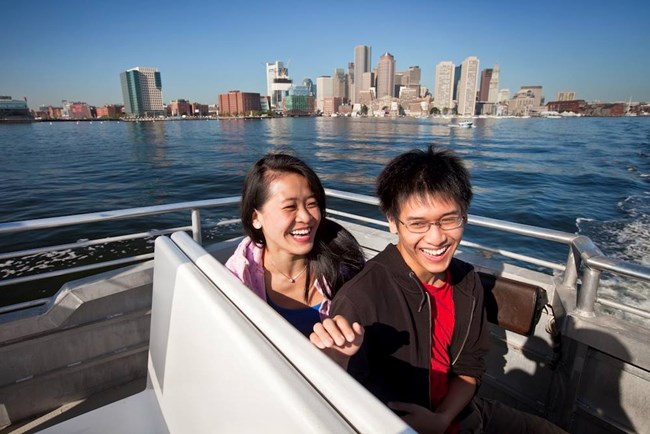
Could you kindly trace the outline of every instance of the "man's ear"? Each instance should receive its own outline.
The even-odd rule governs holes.
[[[389,216],[387,216],[387,218],[389,225],[389,229],[391,233],[396,234],[398,233],[398,229],[397,226],[398,222],[393,218]]]

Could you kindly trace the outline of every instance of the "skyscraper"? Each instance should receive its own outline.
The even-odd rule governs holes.
[[[495,64],[493,68],[489,84],[488,99],[486,100],[490,103],[495,103],[499,102],[498,100],[499,86],[499,65]]]
[[[342,101],[348,101],[348,96],[347,75],[343,68],[336,68],[334,72],[333,79],[334,80],[333,87],[333,96],[337,97],[341,97]]]
[[[377,98],[381,98],[386,96],[390,97],[394,97],[395,64],[394,58],[390,53],[386,52],[380,57],[377,69]]]
[[[135,67],[121,73],[120,77],[125,110],[128,115],[152,117],[164,115],[164,109],[162,95],[161,73],[155,68],[141,67]]]
[[[266,63],[267,93],[271,99],[271,106],[279,110],[282,108],[283,97],[285,96],[292,85],[292,81],[288,74],[288,70],[281,61],[277,61],[274,63]]]
[[[346,93],[347,101],[348,103],[352,102],[352,100],[354,96],[354,62],[349,62],[348,64],[347,83],[347,88]]]
[[[317,93],[318,91],[316,101],[317,109],[322,112],[324,108],[324,102],[325,98],[334,96],[334,79],[330,76],[320,76],[316,78]]]
[[[421,70],[419,66],[410,66],[407,71],[404,72],[404,80],[402,84],[411,87],[418,86],[419,88],[420,84],[421,74]]]
[[[559,101],[571,101],[576,99],[576,92],[574,91],[558,91],[556,95],[556,100]]]
[[[479,68],[479,59],[473,55],[465,59],[461,65],[461,75],[458,86],[458,105],[457,114],[461,116],[471,116],[475,114],[477,88],[478,84]]]
[[[481,102],[487,102],[490,88],[490,84],[493,72],[493,68],[486,68],[481,72],[480,87],[478,100]]]
[[[362,88],[362,81],[363,73],[371,71],[371,47],[363,45],[355,46],[354,71],[354,92],[352,97],[353,103],[358,103],[361,90],[369,90]]]
[[[453,94],[455,65],[450,61],[443,61],[437,64],[434,91],[434,107],[438,108],[441,112],[450,111],[453,107]]]

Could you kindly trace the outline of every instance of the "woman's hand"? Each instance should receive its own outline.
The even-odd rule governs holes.
[[[360,324],[356,322],[351,325],[347,319],[340,315],[338,315],[332,318],[328,318],[314,325],[313,331],[310,336],[310,341],[317,347],[325,352],[332,359],[345,369],[346,368],[350,357],[354,355],[359,349],[363,340],[364,329]]]

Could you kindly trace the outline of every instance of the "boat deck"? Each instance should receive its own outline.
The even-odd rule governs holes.
[[[570,245],[567,263],[561,267],[544,260],[533,262],[534,267],[521,267],[522,255],[510,255],[515,261],[504,260],[499,249],[487,250],[470,242],[464,242],[458,252],[459,257],[473,264],[487,278],[484,283],[495,298],[490,335],[493,346],[488,358],[488,369],[479,393],[497,398],[511,405],[546,417],[569,431],[578,433],[641,432],[650,424],[649,403],[646,392],[650,379],[650,348],[647,343],[650,330],[625,319],[600,314],[593,308],[596,303],[616,304],[597,296],[598,279],[601,272],[616,273],[626,278],[650,281],[649,267],[606,258],[583,237],[470,216],[470,224],[477,224],[488,230],[504,230],[547,238]],[[149,344],[156,307],[151,305],[155,264],[152,256],[141,255],[136,261],[146,261],[67,283],[52,299],[33,303],[0,312],[0,420],[1,432],[35,432],[104,404],[143,392],[152,348]],[[351,221],[345,212],[333,211],[334,215],[356,236],[369,258],[395,238],[373,219]],[[196,250],[202,251],[200,217],[193,212],[192,226],[176,228],[167,232],[194,232],[194,242],[187,237],[181,244],[189,259],[200,271]],[[508,309],[520,304],[512,301],[523,293],[529,307],[532,299],[534,319],[527,330],[526,322],[513,321]],[[237,243],[237,239],[205,246],[209,261],[225,261]],[[121,218],[161,210],[138,209],[82,216],[81,220]],[[164,211],[236,204],[237,198],[166,206]],[[287,325],[255,325],[287,360],[299,359],[302,352],[285,354],[267,333]],[[243,308],[226,286],[217,284],[228,295],[230,306],[241,312]],[[24,230],[27,225],[0,225],[0,232]],[[34,222],[34,226],[66,224],[73,219]],[[650,315],[632,307],[623,307],[625,314]],[[267,315],[257,314],[244,315],[250,324]],[[365,203],[373,203],[374,198],[364,198]],[[370,432],[367,427],[356,431]],[[556,272],[543,272],[550,267]]]

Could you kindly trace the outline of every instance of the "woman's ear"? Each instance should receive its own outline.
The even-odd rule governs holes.
[[[262,228],[262,224],[261,217],[257,211],[255,210],[253,213],[252,223],[254,228],[258,230],[259,230]]]

